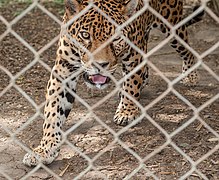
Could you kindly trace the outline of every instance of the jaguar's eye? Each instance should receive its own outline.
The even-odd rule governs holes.
[[[81,32],[81,37],[84,39],[89,40],[90,38],[90,34],[87,32]]]

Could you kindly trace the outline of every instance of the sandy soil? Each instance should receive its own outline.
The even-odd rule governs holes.
[[[15,80],[16,86],[9,87],[0,100],[0,179],[10,178],[19,179],[28,175],[28,179],[57,179],[43,168],[35,169],[27,167],[22,164],[22,159],[26,151],[22,148],[21,144],[29,148],[37,147],[42,136],[42,128],[43,118],[36,114],[36,105],[41,105],[41,112],[43,112],[43,105],[46,86],[50,72],[40,63],[36,63]],[[80,179],[123,179],[140,166],[137,158],[124,148],[122,144],[118,142],[113,143],[114,137],[112,133],[98,122],[93,115],[68,135],[68,141],[76,147],[88,157],[97,159],[93,162],[93,166]],[[199,160],[218,145],[218,140],[212,132],[219,133],[219,100],[217,99],[201,111],[199,115],[208,125],[212,130],[200,125],[199,119],[197,119],[172,137],[172,143],[178,147],[194,161]],[[191,163],[170,144],[145,161],[144,168],[140,168],[130,179],[153,179],[145,169],[149,170],[160,179],[178,179],[191,169]],[[11,27],[16,32],[36,50],[40,49],[59,34],[59,25],[36,7],[23,18]],[[160,101],[151,107],[147,112],[166,132],[170,134],[187,122],[193,115],[193,110],[173,93],[170,93]],[[120,140],[143,159],[166,142],[165,135],[158,129],[145,117],[141,122],[119,135]],[[15,75],[28,65],[34,59],[34,55],[10,33],[0,41],[0,62],[11,74]],[[186,87],[179,83],[173,87],[196,107],[200,107],[219,93],[219,82],[201,65],[198,70],[202,78],[196,87]],[[56,161],[47,167],[58,176],[64,179],[72,179],[89,167],[89,162],[70,147],[66,142],[62,147],[60,155]],[[219,41],[218,24],[207,15],[203,21],[189,28],[190,40],[191,47],[201,54]],[[174,79],[179,75],[181,70],[181,60],[170,46],[166,45],[155,53],[150,59],[167,78]],[[151,67],[149,84],[143,91],[140,103],[145,107],[167,89],[167,83]],[[117,93],[93,111],[96,116],[115,132],[119,132],[123,128],[114,124],[112,119],[119,100]],[[219,151],[217,150],[197,165],[198,170],[208,178],[214,180],[219,179]],[[88,90],[82,80],[78,88],[79,96],[83,98],[86,103],[93,105],[115,88],[113,82],[109,89],[102,91]],[[63,130],[69,130],[88,114],[86,107],[77,100]],[[8,3],[0,7],[0,12],[6,20],[11,21],[29,5],[25,3]],[[219,48],[206,56],[202,61],[219,77],[219,72]],[[40,59],[51,67],[54,63],[57,42],[47,50],[41,54]],[[63,11],[60,4],[42,4],[60,19]],[[10,83],[10,78],[4,71],[0,70],[0,89],[2,93]],[[158,44],[164,37],[157,31],[153,31],[150,38],[149,49]],[[193,172],[187,179],[197,180],[201,179],[197,172]],[[0,21],[0,37],[7,27]],[[32,100],[27,99],[19,92],[20,87]],[[121,72],[119,68],[115,76],[119,80],[121,77]],[[34,101],[35,105],[30,102]]]

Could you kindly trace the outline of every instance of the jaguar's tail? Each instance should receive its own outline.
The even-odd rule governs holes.
[[[186,24],[184,25],[189,26],[202,20],[205,13],[204,10],[199,13],[194,17],[187,22],[186,23]],[[197,10],[200,6],[196,6],[193,8],[193,12]]]

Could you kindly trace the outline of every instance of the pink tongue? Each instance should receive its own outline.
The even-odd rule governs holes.
[[[98,84],[104,84],[106,82],[107,78],[107,77],[99,75],[94,75],[90,76],[90,77],[93,83]]]

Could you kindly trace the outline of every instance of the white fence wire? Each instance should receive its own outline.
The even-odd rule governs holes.
[[[138,161],[138,166],[130,173],[125,176],[124,179],[130,179],[143,168],[147,173],[147,177],[151,177],[153,179],[161,179],[144,164],[147,161],[168,146],[171,146],[189,162],[191,166],[190,170],[183,174],[179,179],[186,179],[195,173],[201,179],[209,179],[197,166],[213,154],[219,150],[219,133],[202,119],[200,112],[219,98],[219,92],[199,107],[194,106],[190,101],[176,90],[174,86],[191,72],[195,69],[201,66],[214,78],[219,82],[219,77],[207,64],[203,62],[203,59],[219,47],[219,41],[210,48],[200,54],[185,42],[176,34],[176,30],[203,10],[217,23],[219,23],[219,19],[207,5],[208,1],[202,0],[201,4],[197,11],[191,14],[173,27],[169,22],[151,7],[149,6],[148,1],[145,1],[145,6],[128,20],[123,24],[119,25],[94,4],[92,2],[84,9],[70,20],[67,24],[63,25],[61,21],[47,9],[37,0],[33,0],[31,4],[11,21],[6,21],[3,11],[0,16],[0,21],[6,26],[6,30],[0,36],[0,41],[4,41],[4,39],[8,34],[12,34],[15,38],[31,52],[34,54],[34,57],[28,65],[16,74],[14,75],[6,68],[0,64],[0,69],[10,78],[10,82],[0,93],[0,97],[5,95],[13,86],[34,108],[36,112],[29,120],[13,132],[8,127],[3,124],[1,126],[10,136],[13,140],[15,142],[27,152],[31,153],[31,150],[16,137],[19,132],[24,131],[27,126],[38,116],[44,117],[41,112],[42,107],[45,105],[45,102],[39,105],[19,86],[16,84],[16,80],[37,63],[39,63],[49,71],[52,71],[50,67],[43,61],[39,58],[42,54],[58,41],[59,35],[54,38],[47,44],[38,50],[33,47],[18,34],[12,27],[15,24],[20,21],[30,12],[37,7],[39,9],[62,27],[62,33],[66,33],[65,30],[68,26],[83,15],[91,8],[93,8],[97,11],[116,27],[116,33],[101,46],[91,53],[87,50],[86,50],[91,57],[96,53],[102,50],[104,46],[108,45],[118,35],[136,51],[142,55],[144,61],[131,72],[117,81],[115,77],[109,73],[107,74],[115,84],[115,88],[99,101],[91,106],[79,96],[65,85],[75,74],[68,78],[62,83],[69,92],[82,104],[86,107],[89,112],[87,115],[66,131],[63,133],[62,144],[66,143],[68,145],[76,152],[88,162],[88,166],[77,175],[74,179],[80,179],[88,172],[91,170],[98,170],[93,163],[117,143],[136,158]],[[141,114],[137,119],[121,129],[117,132],[100,119],[94,112],[94,109],[102,105],[119,91],[121,91],[121,85],[125,80],[133,75],[146,64],[156,72],[168,85],[167,89],[155,99],[146,106],[144,106],[137,101],[126,92],[121,92],[126,95],[139,107]],[[139,16],[141,16],[146,10],[151,12],[164,22],[171,30],[170,35],[147,53],[144,52],[131,42],[128,38],[123,35],[121,30]],[[186,73],[179,76],[173,80],[168,79],[155,65],[152,61],[148,61],[148,58],[169,42],[174,37],[197,58],[197,63],[189,70]],[[91,115],[96,121],[113,135],[114,140],[92,158],[88,156],[84,153],[68,140],[68,135],[75,130],[88,119]],[[169,134],[165,129],[148,114],[147,111],[160,101],[167,96],[170,92],[184,102],[193,112],[193,116],[179,127]],[[198,120],[208,131],[212,133],[217,140],[217,144],[199,159],[195,160],[182,150],[172,139],[176,135],[180,133],[196,120]],[[144,117],[165,136],[166,142],[148,154],[143,158],[125,143],[121,140],[120,136],[143,119]],[[21,179],[27,179],[41,168],[45,169],[50,174],[55,178],[62,179],[60,176],[52,171],[49,166],[40,163],[28,171]],[[4,170],[0,169],[0,173],[7,179],[13,179]],[[71,36],[67,34],[71,40],[80,46]],[[106,175],[105,179],[108,179]]]

